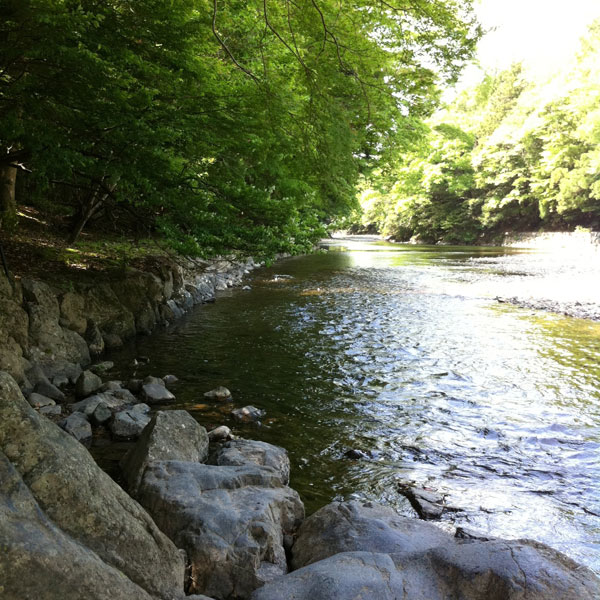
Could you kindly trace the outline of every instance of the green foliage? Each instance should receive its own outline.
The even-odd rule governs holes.
[[[362,226],[373,223],[384,233],[406,241],[414,236],[426,242],[471,242],[507,230],[534,230],[538,228],[571,228],[577,225],[600,227],[600,50],[600,21],[591,26],[578,55],[569,69],[545,82],[526,82],[520,64],[494,76],[488,74],[476,88],[464,92],[451,104],[428,121],[429,129],[422,137],[422,142],[397,159],[395,167],[375,185],[375,175],[362,185],[374,189],[363,194]]]
[[[330,0],[229,0],[170,0],[4,0],[0,10],[0,144],[5,161],[19,161],[24,169],[29,202],[44,197],[43,209],[71,214],[76,225],[118,213],[132,215],[140,227],[160,230],[180,252],[213,255],[228,250],[268,254],[304,250],[324,231],[323,224],[355,208],[355,184],[361,171],[365,172],[399,152],[418,119],[430,113],[436,101],[436,84],[453,81],[472,52],[480,32],[472,16],[471,0],[415,0],[410,3],[356,1],[349,10]]]

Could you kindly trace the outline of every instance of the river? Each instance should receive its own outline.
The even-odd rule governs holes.
[[[540,255],[505,249],[402,246],[356,240],[336,240],[325,253],[287,259],[255,272],[247,281],[250,288],[223,291],[215,304],[201,306],[166,330],[138,340],[110,357],[121,366],[121,377],[131,377],[131,359],[146,354],[151,362],[138,368],[137,375],[177,375],[177,408],[186,408],[207,428],[222,424],[234,427],[228,412],[233,408],[251,404],[267,411],[262,425],[235,426],[236,434],[285,446],[292,462],[292,486],[300,492],[309,514],[333,499],[366,498],[384,502],[409,515],[413,511],[399,491],[399,484],[409,482],[444,493],[448,505],[459,509],[445,513],[440,524],[446,528],[461,526],[489,535],[540,540],[600,572],[600,323],[518,308],[493,300],[525,285],[548,285],[548,278],[537,277]],[[233,405],[205,401],[201,393],[223,384],[233,392]],[[116,444],[99,457],[108,469],[126,445]],[[355,461],[344,456],[350,448],[362,450],[367,456]]]

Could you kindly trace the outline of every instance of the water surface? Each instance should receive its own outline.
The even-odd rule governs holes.
[[[137,374],[178,375],[177,407],[189,410],[206,428],[225,423],[232,427],[230,408],[252,404],[267,411],[262,426],[237,427],[235,433],[285,446],[292,461],[292,486],[300,492],[309,513],[334,499],[369,498],[411,511],[398,489],[399,483],[410,482],[446,493],[446,503],[460,510],[446,513],[442,522],[448,528],[459,525],[487,534],[511,538],[528,537],[544,542],[600,571],[600,324],[519,309],[494,301],[494,295],[510,295],[511,286],[529,285],[539,277],[539,256],[502,249],[408,247],[350,242],[318,255],[288,259],[254,273],[247,282],[253,289],[224,291],[215,304],[199,307],[171,328],[140,340],[114,357],[124,366],[137,354],[148,355],[152,361]],[[201,393],[222,384],[233,392],[234,405],[205,401]],[[343,456],[350,447],[363,450],[370,458],[352,461]]]

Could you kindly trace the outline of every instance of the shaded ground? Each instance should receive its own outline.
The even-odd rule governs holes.
[[[103,232],[84,232],[79,240],[74,244],[67,244],[67,224],[58,217],[42,216],[35,208],[21,206],[19,217],[19,227],[13,232],[0,232],[0,238],[11,274],[17,278],[30,277],[47,281],[55,285],[68,287],[70,280],[97,282],[99,278],[107,278],[126,267],[133,267],[150,270],[170,255],[168,252],[152,239],[141,240]],[[5,276],[2,268],[0,276]]]

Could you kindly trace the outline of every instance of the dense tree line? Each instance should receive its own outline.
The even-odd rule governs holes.
[[[164,234],[180,251],[208,254],[228,249],[270,253],[304,247],[322,232],[323,224],[354,207],[356,178],[408,138],[412,127],[434,107],[437,84],[454,80],[480,35],[468,0],[405,0],[344,2],[331,0],[3,0],[0,4],[0,198],[4,228],[14,220],[16,202],[34,203],[39,209],[70,218],[72,242],[92,220],[112,220]]]
[[[567,230],[578,226],[600,228],[600,54],[600,22],[595,22],[582,42],[579,52],[568,67],[542,82],[529,82],[519,64],[499,74],[486,76],[478,86],[464,92],[425,123],[422,136],[416,138],[410,151],[400,156],[391,168],[383,169],[363,181],[362,203],[363,207],[362,222],[400,240],[408,240],[414,236],[425,242],[471,243],[513,230]]]

